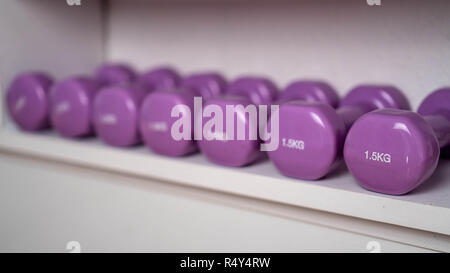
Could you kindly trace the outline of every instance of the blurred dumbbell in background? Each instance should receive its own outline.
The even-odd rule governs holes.
[[[177,86],[179,77],[177,72],[169,68],[157,68],[152,71],[147,72],[142,76],[142,80],[139,76],[135,81],[116,84],[105,87],[100,90],[94,101],[93,112],[93,121],[96,132],[100,139],[106,143],[113,146],[132,146],[140,143],[141,139],[139,130],[138,121],[141,104],[145,97],[150,93],[163,86],[170,88],[170,85]],[[105,69],[101,67],[100,71],[104,73]],[[109,79],[111,77],[104,77]]]
[[[50,76],[45,73],[40,72],[19,74],[12,82],[9,87],[7,93],[7,102],[10,115],[18,126],[25,130],[32,131],[47,128],[54,124],[56,130],[63,136],[73,137],[87,135],[92,132],[91,119],[91,113],[92,101],[96,92],[100,87],[112,84],[127,82],[133,80],[136,76],[134,71],[126,65],[116,64],[104,65],[96,71],[96,77],[82,76],[73,76],[54,84],[54,80]]]
[[[164,91],[157,91],[149,95],[143,103],[139,123],[140,129],[144,143],[154,152],[162,155],[171,156],[184,156],[198,151],[194,138],[194,101],[194,97],[198,97],[205,101],[209,100],[220,95],[225,91],[226,85],[226,81],[223,76],[217,73],[195,73],[181,80],[180,87]],[[187,123],[191,125],[190,128],[184,128],[175,124],[181,118],[188,118]],[[185,131],[188,137],[177,138],[175,133],[170,130],[175,125],[178,131]]]
[[[93,113],[93,102],[99,91],[110,86],[130,83],[136,79],[137,73],[129,66],[122,64],[104,64],[96,71],[95,76],[73,76],[58,82],[52,87],[50,94],[50,117],[53,128],[61,135],[65,137],[79,137],[94,135]]]
[[[31,72],[17,75],[12,81],[7,90],[6,98],[8,111],[11,117],[14,121],[22,130],[29,131],[34,131],[50,127],[49,112],[50,105],[49,98],[50,89],[53,84],[53,80],[52,77],[42,72]]]
[[[138,76],[135,70],[128,65],[119,63],[109,63],[100,66],[97,70],[94,77],[98,82],[102,86],[108,86],[118,84],[128,83],[132,82],[136,80]]]

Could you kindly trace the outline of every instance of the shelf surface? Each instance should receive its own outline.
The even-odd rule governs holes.
[[[69,163],[139,176],[158,179],[165,181],[230,193],[260,199],[319,210],[422,230],[450,235],[450,160],[442,159],[434,175],[420,187],[405,196],[390,196],[367,191],[360,187],[347,170],[344,165],[324,179],[317,181],[305,181],[288,178],[279,174],[271,162],[266,159],[247,167],[233,168],[218,166],[208,162],[204,156],[197,154],[181,158],[169,158],[153,154],[144,145],[128,148],[118,148],[107,146],[95,138],[77,139],[78,140],[63,139],[50,130],[37,133],[26,133],[18,131],[13,125],[7,123],[0,133],[0,150],[20,153]]]

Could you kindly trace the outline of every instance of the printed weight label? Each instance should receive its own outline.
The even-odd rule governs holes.
[[[304,150],[305,145],[304,142],[305,141],[294,139],[290,139],[292,138],[286,139],[287,138],[282,138],[282,146],[287,148],[299,150]]]
[[[377,161],[377,162],[386,163],[391,163],[391,155],[388,153],[374,152],[370,152],[366,150],[364,153],[365,157],[366,160]]]

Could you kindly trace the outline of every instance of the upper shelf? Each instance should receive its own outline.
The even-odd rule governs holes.
[[[279,174],[271,162],[266,160],[250,166],[241,168],[230,168],[215,165],[209,162],[200,153],[182,158],[169,158],[153,154],[146,147],[116,148],[104,145],[96,138],[76,140],[63,139],[51,131],[33,134],[20,132],[8,123],[0,133],[0,150],[13,151],[70,163],[146,177],[160,179],[166,181],[277,202],[388,223],[423,230],[450,235],[450,174],[450,160],[442,160],[432,178],[417,189],[405,196],[390,196],[369,192],[361,188],[347,171],[344,166],[326,178],[318,181],[304,181],[287,178]]]

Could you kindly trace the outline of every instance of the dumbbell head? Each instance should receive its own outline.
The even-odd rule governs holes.
[[[169,67],[161,67],[154,69],[150,70],[142,74],[139,78],[139,80],[147,90],[151,91],[156,90],[170,90],[176,87],[180,84],[181,79],[178,73],[173,69]]]
[[[192,136],[191,140],[185,139],[175,140],[171,134],[172,125],[180,119],[177,117],[171,117],[172,110],[175,105],[182,104],[188,108],[191,113],[191,131],[193,134],[194,98],[196,96],[205,99],[211,99],[223,92],[226,83],[223,77],[215,73],[208,73],[204,74],[194,74],[183,80],[181,87],[170,91],[157,91],[147,97],[143,103],[140,116],[140,128],[142,137],[144,142],[150,149],[159,154],[170,156],[181,156],[193,153],[198,149]],[[182,116],[189,110],[184,109]]]
[[[437,165],[439,154],[439,146],[432,128],[419,114],[409,111],[393,109],[383,109],[368,113],[357,120],[350,130],[345,141],[344,152],[345,161],[350,171],[361,186],[369,190],[389,194],[398,195],[407,193],[425,181],[432,173]]]
[[[190,89],[194,92],[196,96],[201,96],[205,100],[207,100],[220,95],[223,93],[226,87],[226,81],[223,76],[217,73],[199,73],[197,74],[193,74],[183,79],[180,86],[183,89]]]
[[[247,139],[241,140],[237,140],[236,129],[233,140],[212,140],[214,141],[203,140],[199,141],[200,150],[212,161],[221,165],[234,166],[244,166],[254,161],[261,155],[260,148],[261,142],[259,136],[255,139],[250,139],[248,133],[249,129],[254,130],[258,130],[258,125],[250,124],[248,117],[243,113],[238,113],[235,122],[236,127],[242,125],[246,128]],[[227,93],[229,97],[224,97],[218,98],[210,103],[221,105],[223,111],[226,111],[226,105],[235,106],[240,103],[245,107],[251,104],[256,104],[258,105],[270,103],[276,96],[276,87],[269,81],[263,78],[247,77],[243,77],[233,82]],[[323,102],[331,102],[337,95],[332,91],[326,90],[319,85],[318,88],[310,88],[312,84],[299,84],[292,86],[284,98],[300,99],[301,98],[310,98],[318,95]]]
[[[53,81],[51,77],[43,73],[25,73],[17,76],[12,82],[7,91],[7,105],[10,115],[15,122],[21,129],[29,131],[37,130],[49,127],[49,108],[48,93]]]
[[[393,86],[367,85],[360,85],[350,90],[348,94],[340,101],[340,106],[361,106],[363,105],[372,110],[388,108],[401,109],[409,110],[410,106],[408,100],[404,94],[400,90]]]
[[[283,92],[280,95],[278,99],[278,103],[283,103],[291,101],[298,100],[309,102],[320,102],[325,103],[333,107],[337,107],[339,103],[339,97],[335,90],[331,86],[324,82],[316,81],[295,81],[287,86]]]
[[[123,64],[105,64],[98,68],[96,72],[95,78],[101,86],[105,86],[117,84],[130,83],[136,79],[136,73],[130,66]]]
[[[76,77],[71,77],[55,84],[52,88],[50,94],[51,109],[50,112],[51,122],[54,129],[61,135],[67,137],[77,137],[89,135],[93,132],[92,119],[92,106],[94,97],[100,85],[94,80],[90,78],[82,76],[78,76]]]
[[[276,100],[278,93],[276,85],[268,79],[263,77],[256,77],[249,76],[245,77],[241,77],[237,79],[230,83],[227,89],[227,94],[237,96],[242,96],[247,98],[251,102],[256,105],[269,104]]]
[[[117,85],[103,88],[99,91],[94,100],[94,104],[93,119],[95,131],[100,138],[105,142],[114,146],[131,146],[139,143],[140,139],[138,127],[138,116],[140,104],[147,93],[140,85],[134,84],[128,84],[124,85]]]
[[[347,166],[361,186],[367,189],[378,192],[396,195],[404,194],[414,189],[429,178],[436,168],[440,152],[439,145],[434,129],[421,115],[428,116],[440,116],[447,119],[450,124],[450,89],[446,88],[434,92],[427,97],[419,107],[419,114],[407,111],[389,109],[375,111],[365,115],[356,122],[348,133],[344,149],[344,155]]]
[[[423,100],[418,109],[418,113],[424,116],[429,115],[439,115],[445,118],[450,121],[450,87],[446,87],[437,90],[432,93]],[[446,145],[445,147],[441,147],[441,156],[448,158],[450,158],[450,145]]]
[[[276,150],[268,152],[269,157],[280,172],[286,176],[312,180],[320,178],[329,172],[335,165],[340,157],[340,153],[345,133],[345,127],[343,122],[336,113],[335,109],[328,104],[315,102],[292,101],[282,104],[279,109],[279,145]]]
[[[203,108],[204,115],[206,115],[208,106],[212,106],[223,113],[223,119],[217,118],[222,126],[222,131],[214,126],[210,127],[208,124],[212,118],[204,117],[200,114],[196,115],[196,119],[202,119],[203,128],[202,129],[202,139],[197,142],[202,153],[211,161],[220,165],[236,167],[247,165],[259,158],[261,154],[259,150],[260,141],[258,135],[257,118],[255,122],[250,122],[249,116],[245,111],[245,107],[250,106],[256,108],[246,97],[226,95],[224,96],[212,99],[205,104]],[[236,108],[234,115],[234,134],[227,130],[226,126],[227,118],[227,107],[235,107],[239,105],[243,106]],[[242,140],[238,139],[238,132],[242,131],[246,134]],[[256,132],[254,140],[250,136],[250,132]],[[233,140],[227,140],[227,133],[229,138]]]
[[[188,90],[173,90],[171,91],[156,91],[145,98],[142,104],[140,118],[140,130],[143,141],[150,149],[156,153],[168,156],[181,156],[190,154],[198,150],[193,138],[194,95]],[[190,138],[178,138],[172,135],[172,127],[176,122],[180,122],[181,117],[188,118],[192,128],[184,128],[176,127],[177,132],[184,130],[188,130]]]
[[[287,176],[303,179],[313,180],[321,178],[330,172],[339,163],[342,156],[342,149],[346,133],[346,126],[343,120],[331,106],[323,103],[314,103],[295,101],[280,105],[279,114],[279,144],[278,149],[268,152],[269,156],[281,173]],[[341,105],[348,106],[358,106],[364,108],[363,112],[382,107],[405,107],[405,103],[403,99],[403,95],[398,96],[398,89],[372,86],[360,86],[350,91],[347,96],[343,98]]]

